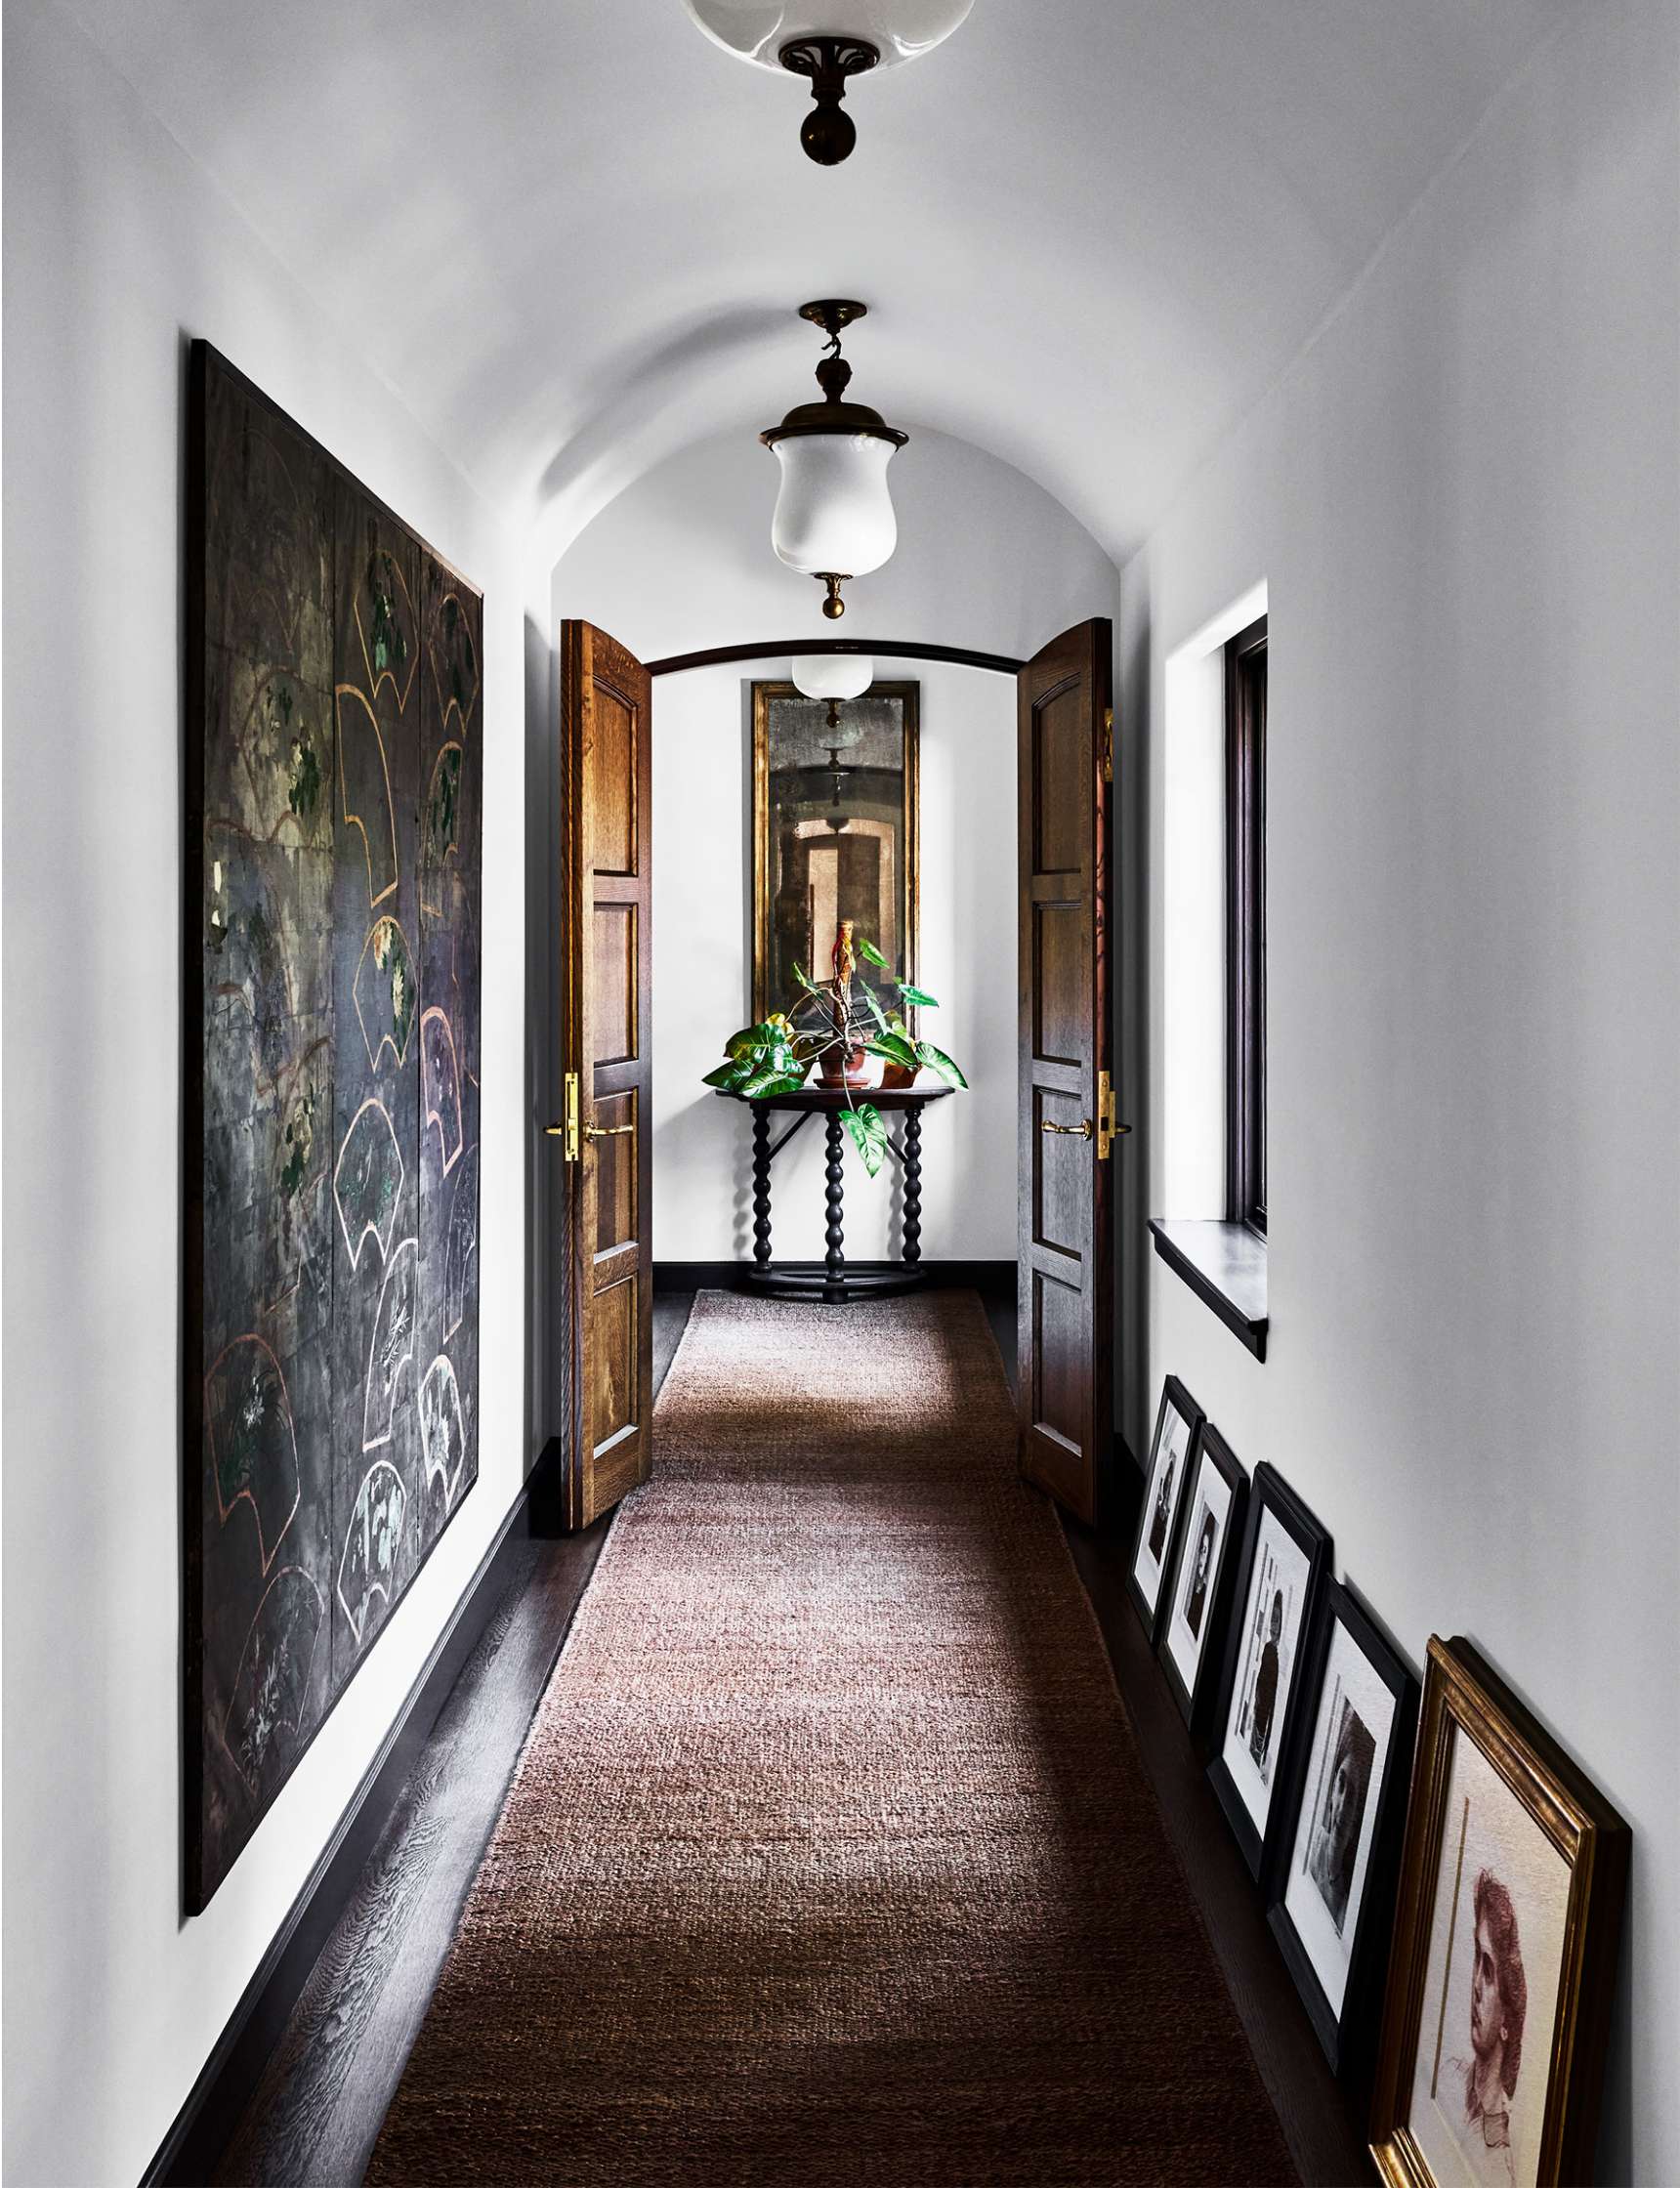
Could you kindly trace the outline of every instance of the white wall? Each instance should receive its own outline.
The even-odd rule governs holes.
[[[787,674],[786,656],[660,679],[654,694],[654,1252],[663,1261],[750,1257],[750,1141],[743,1115],[697,1083],[721,1057],[720,1040],[745,1019],[750,989],[750,713],[743,696],[752,680]],[[943,1005],[928,1032],[962,1062],[973,1085],[926,1117],[923,1252],[929,1259],[1015,1257],[1015,739],[1013,680],[935,663],[882,660],[876,673],[922,682],[922,975]],[[1071,622],[1116,611],[1117,574],[1081,526],[1025,476],[965,443],[921,429],[891,469],[901,544],[883,570],[851,584],[843,634],[1028,655]],[[629,488],[581,533],[554,571],[554,616],[587,615],[647,658],[740,641],[826,635],[818,585],[778,566],[768,544],[777,469],[743,428],[697,444]],[[779,1257],[820,1257],[822,1147],[814,1126],[777,1162],[774,1178],[775,1249]],[[869,1182],[848,1157],[847,1252],[864,1259],[897,1250],[897,1177]]]
[[[720,1100],[698,1081],[722,1060],[721,1039],[750,1018],[750,838],[743,821],[750,791],[750,680],[787,676],[787,658],[685,673],[660,682],[655,702],[653,1004],[656,1022],[654,1253],[661,1260],[751,1259],[750,1120],[739,1105]],[[924,1013],[924,1033],[958,1059],[971,1087],[924,1114],[923,1254],[926,1259],[1015,1259],[1016,903],[1015,692],[1012,679],[946,664],[893,660],[880,663],[879,675],[920,683],[920,983],[941,999],[938,1013]],[[824,1252],[824,1142],[819,1122],[808,1126],[773,1166],[773,1251],[780,1259],[820,1259]],[[849,1258],[884,1258],[900,1252],[901,1175],[891,1161],[872,1183],[848,1150],[844,1219]]]
[[[1679,20],[1669,0],[1617,0],[1591,10],[1515,81],[1272,396],[1209,464],[1125,573],[1126,684],[1160,736],[1167,655],[1260,577],[1269,582],[1270,1353],[1262,1367],[1152,1256],[1149,1389],[1176,1370],[1248,1463],[1275,1461],[1335,1534],[1337,1561],[1417,1663],[1431,1631],[1470,1635],[1621,1808],[1634,1830],[1633,1875],[1613,2035],[1601,2177],[1662,2184],[1680,2179],[1673,2071],[1680,2049],[1680,645]],[[1162,1191],[1166,756],[1151,748],[1152,1186]]]
[[[147,2164],[520,1485],[525,1465],[524,685],[519,557],[480,500],[335,338],[333,327],[58,10],[13,8],[6,22],[5,995],[8,1071],[5,1153],[5,2167],[18,2183],[130,2183]],[[482,1473],[474,1492],[206,1914],[181,1916],[180,1236],[181,527],[185,340],[205,334],[486,591]]]

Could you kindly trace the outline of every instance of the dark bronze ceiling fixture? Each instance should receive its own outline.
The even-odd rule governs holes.
[[[974,0],[683,0],[690,15],[712,41],[758,66],[784,70],[809,78],[815,105],[801,126],[800,141],[812,160],[829,167],[845,160],[854,148],[857,129],[843,105],[848,78],[913,60],[943,42],[965,19]]]

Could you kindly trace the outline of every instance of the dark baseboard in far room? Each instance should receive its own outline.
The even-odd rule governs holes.
[[[969,1288],[988,1297],[1015,1297],[1017,1266],[1013,1260],[927,1260],[919,1265],[924,1287],[940,1289]],[[655,1295],[693,1292],[701,1289],[746,1289],[754,1265],[751,1261],[654,1261],[653,1283]],[[901,1263],[847,1261],[847,1271],[860,1275],[893,1276],[902,1273]]]

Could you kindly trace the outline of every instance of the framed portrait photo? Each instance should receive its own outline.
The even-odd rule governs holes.
[[[1216,1717],[1216,1745],[1208,1775],[1252,1875],[1258,1880],[1275,1851],[1286,1805],[1279,1796],[1302,1683],[1299,1676],[1330,1554],[1330,1536],[1273,1468],[1263,1462],[1254,1473]]]
[[[1214,1693],[1247,1499],[1247,1480],[1242,1468],[1216,1428],[1204,1422],[1194,1455],[1178,1549],[1164,1595],[1164,1613],[1158,1632],[1157,1648],[1168,1684],[1193,1733],[1205,1722]]]
[[[1274,1871],[1268,1880],[1268,1917],[1333,2072],[1368,2064],[1382,1962],[1387,1950],[1416,1723],[1418,1687],[1391,1643],[1344,1584],[1329,1583],[1304,1676],[1298,1738],[1289,1760],[1284,1827]]]
[[[1390,2188],[1530,2188],[1592,2177],[1607,2027],[1626,1879],[1630,1832],[1621,1818],[1525,1710],[1467,1641],[1430,1639],[1373,2103],[1371,2154]]]
[[[1177,1377],[1169,1374],[1164,1380],[1157,1412],[1136,1539],[1128,1575],[1128,1590],[1153,1643],[1158,1636],[1165,1598],[1163,1584],[1176,1545],[1179,1520],[1205,1417]]]

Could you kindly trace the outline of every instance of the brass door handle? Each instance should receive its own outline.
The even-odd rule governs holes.
[[[635,1129],[634,1124],[624,1124],[612,1127],[602,1127],[591,1122],[585,1122],[582,1127],[583,1137],[592,1141],[605,1137],[626,1135],[633,1133]]]
[[[1067,1125],[1044,1119],[1040,1122],[1040,1132],[1081,1137],[1089,1141],[1093,1130],[1091,1119],[1083,1119],[1076,1125]]]

